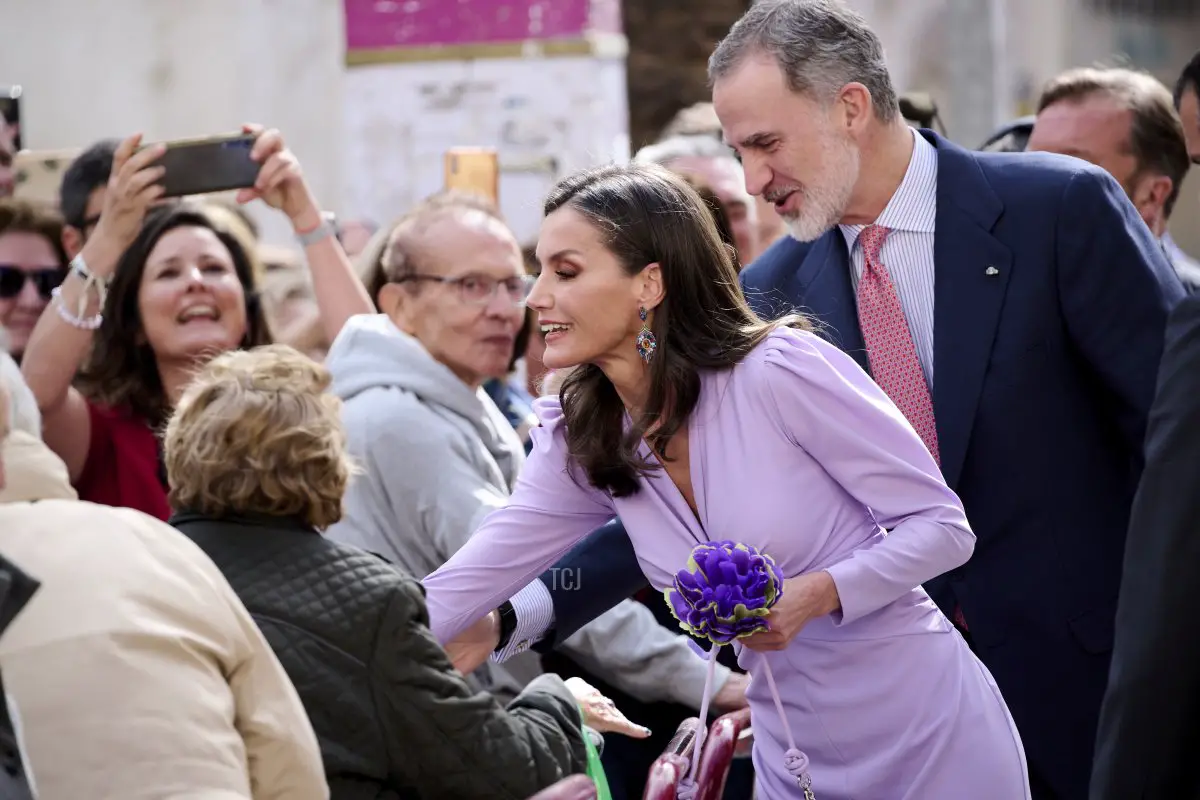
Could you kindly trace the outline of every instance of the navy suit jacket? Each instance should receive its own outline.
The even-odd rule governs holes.
[[[549,652],[586,624],[649,585],[624,526],[619,519],[614,519],[595,531],[560,559],[555,566],[543,573],[540,578],[550,592],[554,606],[554,625],[532,648],[538,652]],[[564,574],[576,575],[580,578],[567,587],[559,577]]]
[[[1119,185],[1106,172],[1077,159],[1047,154],[969,152],[923,130],[938,152],[935,278],[933,401],[943,474],[962,499],[978,541],[970,562],[925,586],[947,615],[959,604],[967,620],[977,653],[995,676],[1022,734],[1031,768],[1063,798],[1085,798],[1099,710],[1106,683],[1124,544],[1168,313],[1185,293],[1169,262]],[[845,237],[835,228],[811,244],[784,238],[741,275],[746,297],[762,317],[801,309],[823,325],[824,335],[869,369],[857,317]],[[629,570],[629,545],[610,532],[608,561]],[[558,591],[555,612],[560,624],[580,598]]]

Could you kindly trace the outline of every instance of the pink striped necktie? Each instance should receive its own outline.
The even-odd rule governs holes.
[[[881,249],[890,229],[871,224],[860,233],[865,259],[863,274],[859,282],[857,298],[859,318],[873,378],[902,412],[916,431],[940,467],[940,459],[935,419],[930,392],[922,371],[913,340],[894,284],[880,259]],[[964,631],[969,630],[960,606],[956,605],[952,614],[953,622]]]
[[[905,416],[940,466],[940,461],[934,411],[931,398],[904,313],[892,279],[880,259],[881,249],[890,229],[871,224],[860,233],[865,259],[864,269],[856,291],[859,319],[873,378]]]

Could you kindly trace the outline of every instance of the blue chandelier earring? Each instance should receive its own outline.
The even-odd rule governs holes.
[[[646,364],[650,363],[654,356],[657,346],[657,342],[653,333],[648,326],[647,319],[648,314],[646,308],[643,307],[639,309],[639,316],[642,322],[642,326],[636,340],[636,347],[639,355]]]

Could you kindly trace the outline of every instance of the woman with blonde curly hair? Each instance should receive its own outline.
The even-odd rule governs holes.
[[[165,460],[176,514],[170,522],[202,548],[225,575],[266,636],[297,689],[317,733],[333,800],[356,798],[525,798],[586,766],[580,707],[600,702],[587,684],[569,685],[552,675],[539,676],[505,709],[487,694],[472,692],[431,633],[420,583],[375,555],[327,539],[320,533],[341,518],[343,495],[352,473],[340,420],[340,400],[327,392],[331,378],[325,368],[287,346],[273,345],[218,355],[188,384],[165,430]]]

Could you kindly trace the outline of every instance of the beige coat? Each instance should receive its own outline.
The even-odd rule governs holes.
[[[19,714],[40,800],[97,800],[279,798],[304,800],[328,797],[318,743],[295,690],[251,618],[216,567],[195,545],[168,525],[139,512],[79,502],[66,482],[66,469],[36,439],[14,432],[3,449],[11,490],[0,504],[0,551],[42,584],[0,641],[0,669]],[[41,497],[37,503],[12,500],[16,491]]]

